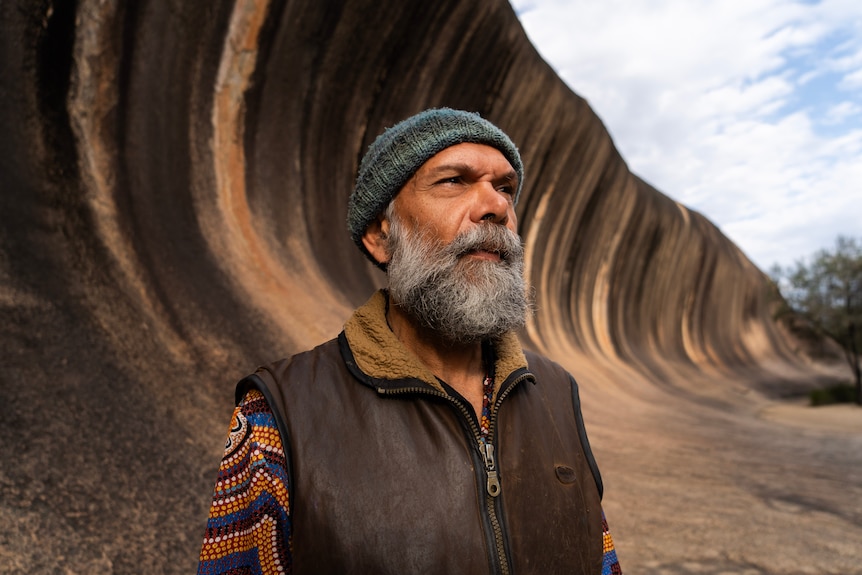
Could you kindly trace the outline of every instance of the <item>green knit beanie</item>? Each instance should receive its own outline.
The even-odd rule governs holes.
[[[426,110],[405,120],[386,130],[372,143],[361,162],[355,186],[349,200],[347,218],[348,229],[353,240],[366,255],[373,260],[361,240],[367,228],[422,165],[433,156],[447,148],[462,143],[475,143],[488,145],[499,150],[512,166],[518,177],[518,187],[513,201],[517,205],[523,182],[523,165],[517,148],[508,136],[493,124],[474,113],[446,108]]]

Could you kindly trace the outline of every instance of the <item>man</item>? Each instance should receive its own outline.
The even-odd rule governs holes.
[[[528,307],[515,209],[524,179],[520,153],[505,133],[474,113],[438,108],[413,116],[380,134],[363,158],[348,209],[348,228],[357,246],[388,274],[388,286],[355,311],[338,337],[310,351],[259,369],[237,386],[238,401],[219,474],[202,551],[199,573],[621,573],[601,509],[601,482],[583,426],[575,381],[551,360],[522,351],[515,331],[525,324]]]

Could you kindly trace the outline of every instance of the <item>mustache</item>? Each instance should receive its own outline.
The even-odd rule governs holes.
[[[497,254],[503,262],[520,261],[523,257],[523,242],[519,236],[504,226],[491,223],[483,223],[464,232],[455,237],[452,241],[443,248],[443,254],[454,259],[458,259],[472,252],[483,251]]]

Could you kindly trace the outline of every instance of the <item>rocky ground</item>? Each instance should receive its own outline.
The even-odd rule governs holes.
[[[810,408],[794,400],[765,399],[753,393],[718,406],[669,400],[662,405],[636,406],[617,401],[618,410],[611,426],[601,424],[592,426],[599,460],[606,476],[606,506],[623,564],[632,573],[705,574],[734,573],[804,574],[862,574],[862,407],[845,405]],[[598,410],[610,418],[612,412]]]

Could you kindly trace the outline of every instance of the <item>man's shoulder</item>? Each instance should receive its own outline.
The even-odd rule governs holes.
[[[301,351],[270,363],[262,365],[257,369],[256,374],[263,370],[268,372],[277,378],[283,374],[302,365],[306,365],[324,360],[341,359],[339,337],[335,337],[308,350]]]
[[[258,367],[255,371],[244,378],[236,386],[236,401],[239,402],[246,392],[252,389],[256,389],[262,392],[273,407],[281,406],[281,400],[286,388],[297,382],[304,382],[309,379],[315,379],[320,371],[326,371],[326,365],[340,370],[344,364],[340,350],[339,338],[333,338],[311,349],[297,353]],[[331,369],[327,372],[332,373]]]
[[[571,375],[568,371],[555,361],[543,355],[527,349],[524,349],[523,351],[527,361],[528,369],[539,377],[556,377],[566,379],[573,379]]]

